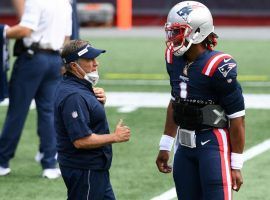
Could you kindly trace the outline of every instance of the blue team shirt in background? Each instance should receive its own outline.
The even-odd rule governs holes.
[[[106,170],[110,168],[112,159],[112,148],[110,144],[99,148],[89,149],[78,149],[72,144],[76,140],[85,137],[93,133],[98,134],[109,134],[110,132],[103,104],[98,101],[89,82],[83,79],[79,79],[70,73],[67,73],[58,87],[56,91],[55,104],[55,126],[57,134],[57,142],[58,160],[59,164],[68,167],[85,169]]]

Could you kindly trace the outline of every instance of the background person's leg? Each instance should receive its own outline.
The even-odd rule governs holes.
[[[43,156],[41,160],[41,164],[43,169],[54,168],[56,167],[56,157],[55,159],[56,151],[56,132],[54,126],[54,100],[55,90],[61,78],[60,73],[60,69],[61,65],[60,62],[60,58],[54,55],[44,54],[41,58],[48,60],[47,65],[43,67],[48,69],[39,87],[35,97],[37,107],[38,119],[38,127],[37,132],[40,138],[40,145],[39,149],[43,151],[41,152]]]
[[[26,117],[28,112],[29,106],[42,78],[42,74],[37,72],[36,60],[29,60],[24,54],[18,59],[16,61],[13,70],[10,82],[9,95],[9,105],[7,114],[2,133],[0,137],[0,165],[3,167],[8,167],[8,163],[10,159],[14,156],[22,131]]]

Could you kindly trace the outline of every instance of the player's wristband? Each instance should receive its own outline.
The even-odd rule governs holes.
[[[160,149],[159,147],[159,150],[164,150],[171,151],[172,147],[174,143],[174,138],[165,134],[163,135],[162,135],[159,145]]]
[[[234,169],[242,169],[244,161],[243,154],[235,153],[232,152],[231,155],[231,168]]]

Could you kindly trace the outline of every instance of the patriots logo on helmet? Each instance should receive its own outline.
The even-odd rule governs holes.
[[[182,17],[186,22],[189,15],[193,10],[191,6],[187,6],[185,7],[184,7],[177,12],[177,14],[181,17]]]
[[[236,63],[227,63],[225,64],[218,68],[218,69],[225,78],[231,70],[236,66]]]

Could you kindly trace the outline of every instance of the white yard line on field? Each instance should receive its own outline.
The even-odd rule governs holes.
[[[117,107],[119,108],[118,112],[130,112],[136,110],[136,108],[166,108],[168,105],[170,98],[170,94],[168,93],[143,92],[142,92],[108,92],[107,95],[107,101],[106,106],[111,107]],[[270,94],[244,94],[246,108],[266,109],[270,109]]]
[[[115,28],[107,27],[109,28],[99,27],[98,28],[90,27],[91,28],[86,27],[80,28],[80,35],[84,37],[95,38],[124,38],[122,37],[129,38],[155,38],[163,40],[165,35],[164,28],[161,26],[144,26],[142,27],[132,27],[132,29],[126,30],[122,30]],[[249,26],[244,27],[234,26],[215,26],[215,31],[221,40],[228,39],[246,40],[249,39],[262,40],[266,40],[270,39],[270,33],[269,35],[270,28],[266,26],[259,26],[250,28]],[[258,33],[261,35],[258,37]]]
[[[270,149],[270,139],[268,139],[261,143],[252,147],[244,152],[244,160],[245,162],[265,152]],[[169,190],[165,192],[160,195],[153,198],[150,200],[171,200],[176,198],[177,197],[175,187],[174,187]]]
[[[126,113],[134,111],[139,108],[166,108],[169,102],[170,98],[170,93],[147,92],[106,92],[107,98],[106,107],[117,107],[119,112],[126,112]],[[265,109],[270,109],[270,94],[244,94],[246,108]],[[7,98],[4,101],[0,103],[0,106],[7,106],[9,102]],[[30,108],[33,109],[35,108],[35,104],[33,100]]]
[[[147,86],[151,85],[156,86],[168,86],[169,88],[169,80],[100,80],[100,83],[104,85],[132,85],[130,86],[138,85]],[[245,87],[249,87],[254,88],[261,87],[265,88],[266,87],[270,87],[270,82],[268,81],[243,81],[242,83],[241,81],[241,86]]]

